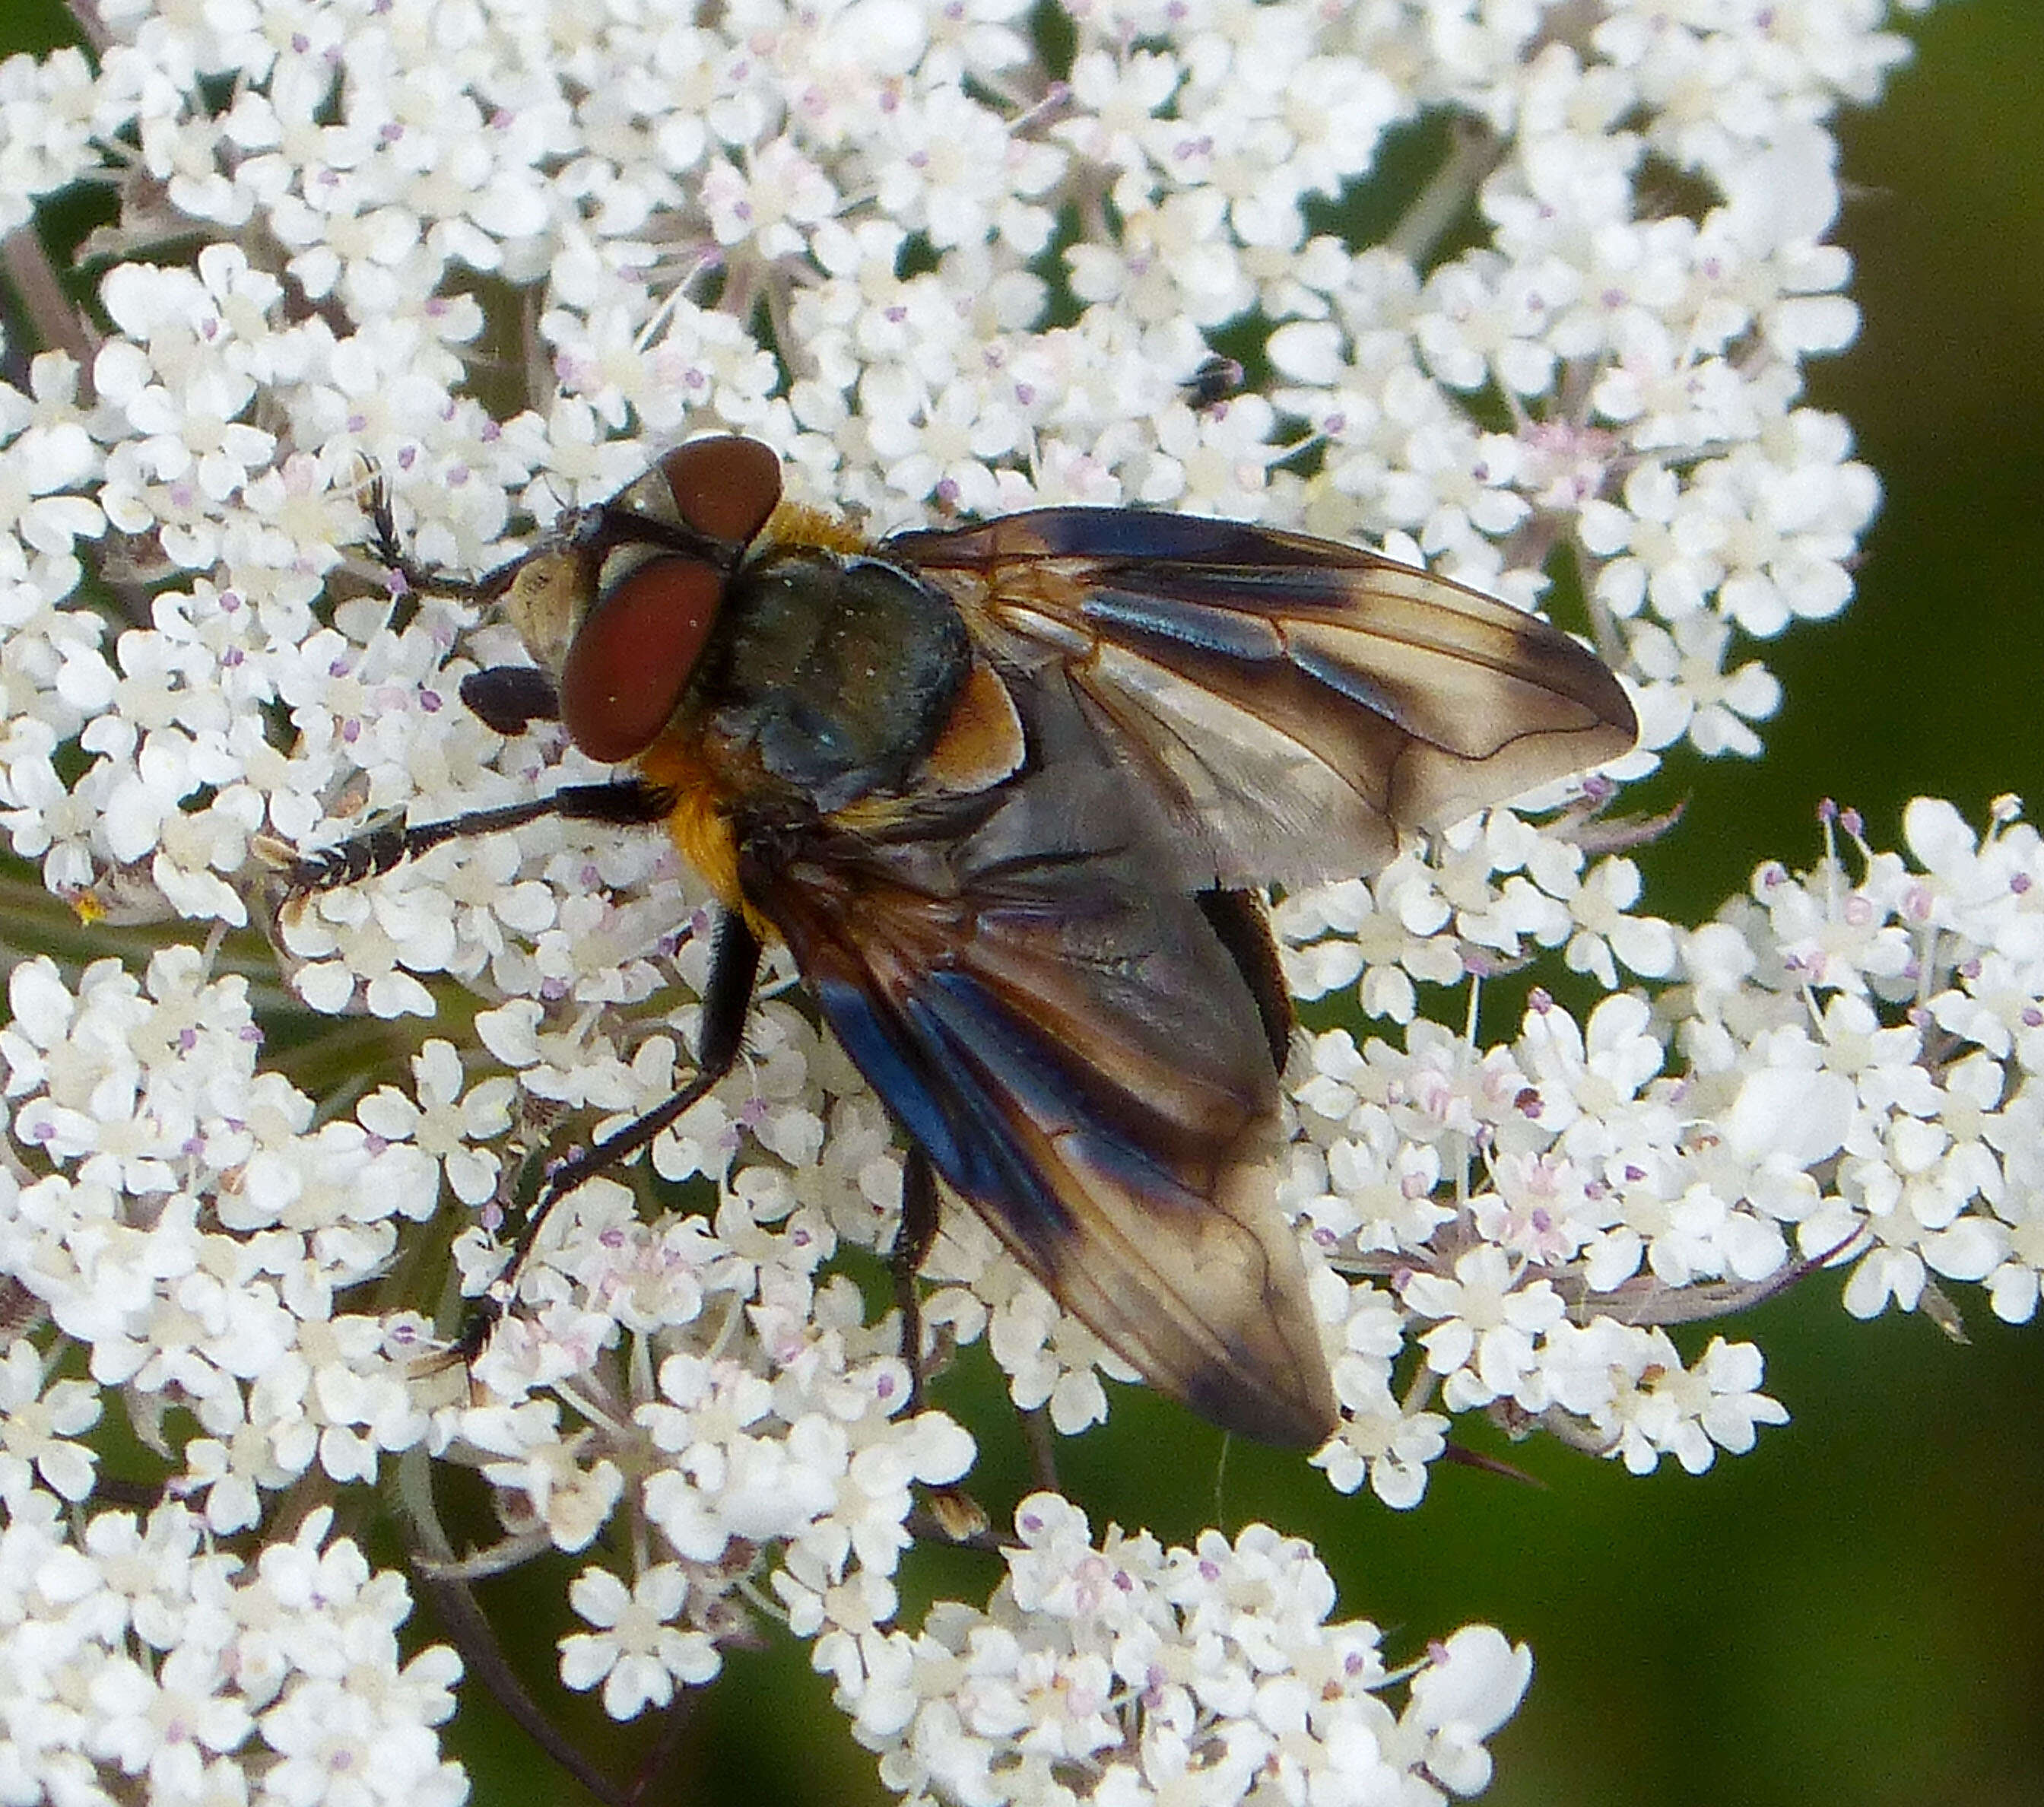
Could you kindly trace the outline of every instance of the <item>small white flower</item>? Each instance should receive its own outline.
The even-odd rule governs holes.
[[[44,1364],[33,1344],[25,1339],[15,1341],[0,1360],[0,1498],[13,1512],[20,1510],[35,1476],[67,1501],[76,1502],[89,1494],[95,1474],[95,1451],[69,1440],[99,1421],[102,1405],[93,1386],[80,1379],[59,1380],[44,1387]]]
[[[1526,1390],[1538,1394],[1535,1348],[1536,1338],[1562,1321],[1566,1308],[1550,1282],[1542,1278],[1522,1286],[1504,1249],[1484,1244],[1461,1255],[1454,1264],[1454,1278],[1414,1272],[1400,1290],[1404,1304],[1435,1326],[1420,1337],[1430,1369],[1447,1378],[1443,1396],[1452,1408],[1459,1409]],[[1519,1402],[1536,1411],[1546,1402],[1538,1397],[1526,1397]]]
[[[1525,1644],[1513,1645],[1493,1627],[1473,1626],[1462,1628],[1432,1651],[1430,1663],[1413,1678],[1411,1700],[1400,1730],[1423,1732],[1427,1740],[1426,1771],[1460,1795],[1478,1794],[1489,1785],[1492,1762],[1481,1744],[1515,1712],[1531,1678],[1532,1654]]]
[[[658,1564],[642,1573],[629,1588],[607,1568],[587,1567],[569,1587],[569,1601],[582,1618],[600,1628],[596,1633],[571,1633],[560,1639],[562,1680],[570,1687],[585,1691],[602,1682],[605,1710],[615,1720],[630,1719],[647,1707],[663,1708],[671,1701],[675,1682],[700,1686],[718,1674],[722,1661],[712,1640],[701,1632],[678,1630],[674,1624],[688,1597],[688,1576],[680,1564]]]
[[[469,1144],[500,1134],[508,1125],[514,1085],[508,1078],[486,1081],[463,1094],[460,1059],[452,1044],[436,1037],[428,1041],[413,1063],[421,1099],[416,1104],[392,1087],[384,1087],[356,1108],[363,1125],[386,1143],[408,1143],[440,1166],[456,1196],[471,1206],[489,1197],[498,1171],[495,1159],[476,1152]],[[406,1216],[424,1217],[436,1201],[437,1188],[429,1180],[423,1189],[415,1182],[399,1205]]]

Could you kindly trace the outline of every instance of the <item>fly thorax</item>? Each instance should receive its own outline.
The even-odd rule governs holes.
[[[899,567],[874,558],[801,547],[773,549],[736,574],[724,598],[723,618],[702,674],[701,697],[719,738],[826,814],[874,792],[898,790],[939,736],[973,667],[970,640],[956,609],[940,591]]]

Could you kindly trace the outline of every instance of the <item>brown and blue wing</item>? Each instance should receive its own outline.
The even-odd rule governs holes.
[[[1062,665],[1101,735],[1165,816],[1174,882],[1188,884],[1301,883],[1378,869],[1393,856],[1400,829],[1439,825],[1629,750],[1637,727],[1623,688],[1595,656],[1544,621],[1465,587],[1356,548],[1254,526],[1140,510],[1051,507],[959,530],[901,533],[883,544],[883,555],[918,570],[952,595],[982,644],[1007,669],[1026,672]]]
[[[993,791],[938,805],[893,836],[831,825],[747,836],[740,879],[749,899],[783,933],[840,1044],[941,1175],[1051,1294],[1154,1384],[1222,1425],[1267,1442],[1312,1447],[1331,1434],[1337,1417],[1296,1240],[1271,1198],[1278,1087],[1266,1025],[1249,982],[1193,895],[1155,882],[1156,851],[1131,825],[1122,776],[1073,717],[1076,705],[1056,682],[1023,700],[1035,747],[1070,745]]]

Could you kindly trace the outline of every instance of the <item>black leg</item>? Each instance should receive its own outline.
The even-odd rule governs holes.
[[[921,1322],[918,1276],[939,1227],[939,1205],[933,1168],[922,1148],[912,1142],[904,1161],[901,1219],[889,1259],[894,1296],[901,1318],[901,1353],[911,1374],[910,1415],[921,1409],[924,1380]]]
[[[914,1416],[924,1409],[924,1376],[918,1277],[939,1228],[939,1201],[933,1167],[923,1149],[912,1140],[905,1159],[901,1218],[889,1259],[894,1296],[901,1321],[901,1350],[912,1380],[905,1416]],[[922,1490],[932,1528],[950,1542],[986,1547],[989,1525],[986,1513],[973,1497],[956,1485],[928,1486]]]
[[[736,569],[747,542],[717,539],[682,522],[640,513],[614,501],[565,510],[543,540],[541,550],[573,548],[589,557],[592,572],[606,552],[620,545],[644,545],[704,560],[727,572]],[[505,594],[534,555],[524,552],[477,576],[464,578],[417,563],[405,549],[396,527],[391,486],[382,471],[372,466],[368,509],[371,525],[370,548],[378,563],[411,590],[480,604],[494,602]]]
[[[478,577],[464,578],[417,563],[405,549],[395,525],[391,486],[382,471],[371,464],[370,471],[370,499],[367,510],[371,524],[370,551],[386,571],[402,580],[405,589],[484,605],[503,595],[528,556],[522,553]]]
[[[597,784],[567,786],[541,797],[421,825],[384,823],[325,852],[305,856],[286,869],[286,886],[294,894],[340,887],[391,870],[402,861],[453,839],[513,829],[548,817],[617,825],[644,825],[659,821],[670,812],[673,799],[667,791],[633,778]]]
[[[742,1049],[744,1028],[763,948],[740,911],[728,911],[718,924],[705,997],[696,1076],[669,1099],[609,1136],[571,1155],[553,1169],[515,1240],[513,1259],[506,1277],[513,1282],[545,1218],[559,1200],[588,1179],[629,1160],[708,1094],[730,1071]]]
[[[1240,972],[1256,1005],[1275,1069],[1281,1074],[1287,1063],[1294,1016],[1269,919],[1259,900],[1248,890],[1214,888],[1196,893],[1194,899]]]

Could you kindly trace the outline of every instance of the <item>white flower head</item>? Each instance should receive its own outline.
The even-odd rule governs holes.
[[[0,1048],[11,1160],[0,1167],[0,1483],[9,1575],[34,1575],[0,1652],[35,1697],[27,1790],[453,1802],[466,1785],[438,1744],[457,1666],[437,1647],[399,1662],[405,1595],[297,1491],[399,1492],[423,1546],[451,1574],[586,1550],[559,1674],[623,1719],[709,1682],[767,1615],[802,1636],[889,1786],[911,1798],[1285,1799],[1406,1801],[1479,1790],[1529,1659],[1480,1626],[1435,1644],[1401,1695],[1310,1549],[1264,1526],[1169,1550],[1043,1492],[1024,1504],[991,1597],[903,1617],[896,1577],[932,1518],[962,1521],[974,1438],[950,1416],[947,1356],[982,1343],[1013,1401],[1069,1435],[1109,1419],[1128,1367],[986,1224],[947,1199],[913,1340],[870,1267],[903,1215],[901,1143],[785,952],[769,952],[730,1071],[668,1118],[714,1019],[717,911],[743,888],[683,771],[663,775],[672,829],[533,802],[610,779],[544,709],[471,708],[530,652],[483,581],[700,433],[749,435],[778,459],[789,502],[874,536],[1045,505],[1166,507],[1377,545],[1555,617],[1612,665],[1639,709],[1642,748],[1277,901],[1278,963],[1301,1001],[1354,1001],[1348,1028],[1315,1015],[1279,1098],[1260,1081],[1253,1136],[1301,1255],[1342,1421],[1315,1459],[1335,1487],[1413,1508],[1461,1413],[1553,1432],[1636,1468],[1702,1468],[1782,1417],[1745,1344],[1685,1360],[1666,1329],[1838,1262],[1850,1311],[1948,1309],[1944,1286],[1981,1281],[2004,1317],[2032,1317],[2044,1266],[2036,1072],[2044,1059],[2044,845],[2010,804],[1982,831],[1927,798],[1887,853],[1835,811],[1811,872],[1772,863],[1708,925],[1654,915],[1619,786],[1696,757],[1755,757],[1782,699],[1771,644],[1842,609],[1878,490],[1842,421],[1801,404],[1806,363],[1852,338],[1832,113],[1873,97],[1904,48],[1872,6],[1531,7],[1024,6],[1016,0],[711,7],[101,2],[93,48],[0,63],[0,221],[21,254],[26,361],[0,387],[0,828],[79,921],[182,937],[144,959],[17,959]],[[90,319],[33,268],[46,200],[90,181],[114,214],[82,251]],[[1354,233],[1393,133],[1453,121],[1443,163],[1379,243]],[[121,1412],[165,1490],[148,1523],[98,1509],[99,1444]],[[442,1547],[431,1478],[451,1463],[481,1477],[505,1535],[465,1559]],[[1505,1040],[1481,1008],[1534,961],[1538,985]],[[1361,714],[1410,709],[1397,636]],[[493,810],[493,832],[406,844],[402,829]],[[338,847],[338,883],[291,884],[279,867]],[[1235,707],[1288,714],[1245,663]],[[1217,353],[1249,373],[1233,390],[1200,378]]]

